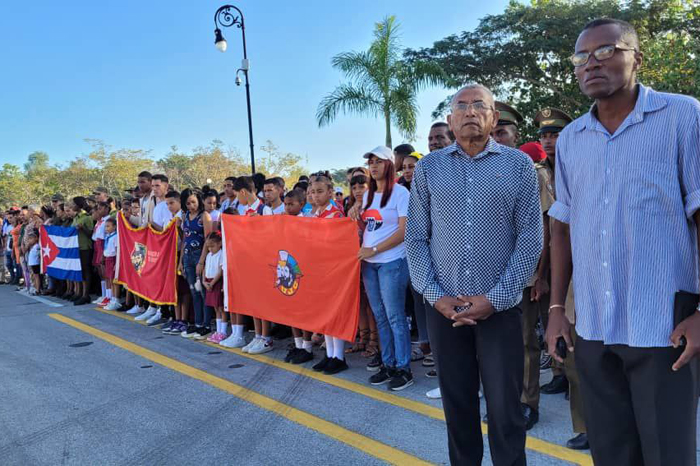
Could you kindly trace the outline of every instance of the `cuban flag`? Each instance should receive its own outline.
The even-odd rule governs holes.
[[[78,239],[78,230],[74,227],[46,226],[42,226],[40,236],[41,258],[42,271],[52,277],[61,280],[67,280],[79,282],[82,281],[82,277],[80,259],[80,253]]]

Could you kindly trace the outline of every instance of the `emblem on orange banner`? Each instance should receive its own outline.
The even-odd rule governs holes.
[[[276,269],[276,275],[275,286],[280,292],[286,296],[292,296],[298,291],[301,279],[303,275],[296,259],[286,251],[280,249]]]

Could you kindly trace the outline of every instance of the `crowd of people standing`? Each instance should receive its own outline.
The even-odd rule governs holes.
[[[53,196],[51,205],[10,208],[4,215],[2,233],[7,281],[31,294],[54,295],[80,306],[91,302],[90,292],[99,289],[98,306],[130,314],[167,334],[208,341],[255,355],[272,351],[282,325],[223,310],[221,215],[289,215],[330,219],[349,217],[358,223],[361,300],[357,339],[351,342],[301,329],[288,329],[293,340],[284,360],[291,364],[310,364],[313,370],[333,375],[349,369],[344,355],[357,351],[367,358],[368,383],[397,391],[413,386],[412,364],[424,364],[440,386],[425,395],[443,399],[451,464],[480,465],[483,453],[479,396],[485,396],[491,457],[495,465],[525,465],[525,433],[539,421],[540,394],[566,393],[570,402],[573,436],[566,445],[573,449],[591,449],[596,465],[695,465],[697,390],[697,354],[700,349],[700,319],[697,298],[679,312],[678,290],[698,293],[698,231],[700,200],[700,105],[694,98],[657,92],[636,82],[643,57],[635,30],[623,21],[604,19],[591,22],[581,32],[571,59],[582,92],[596,102],[589,112],[575,119],[557,108],[543,108],[533,117],[540,139],[519,146],[523,116],[509,103],[496,101],[490,90],[478,84],[464,86],[453,96],[447,121],[431,125],[426,156],[405,143],[392,149],[380,145],[364,154],[366,165],[347,170],[348,193],[336,186],[328,172],[317,172],[288,187],[281,177],[229,176],[219,192],[209,186],[176,191],[164,174],[139,173],[136,187],[117,201],[102,187],[87,197]],[[160,231],[174,221],[180,230],[177,306],[158,306],[114,284],[115,214],[121,210],[134,228],[149,226]],[[78,229],[82,282],[66,282],[40,276],[38,236],[41,225],[73,226]],[[553,358],[551,382],[540,387],[542,345]],[[537,327],[546,328],[545,343],[538,339]],[[245,339],[245,327],[253,329],[254,338]],[[324,346],[320,360],[314,353],[315,346]]]

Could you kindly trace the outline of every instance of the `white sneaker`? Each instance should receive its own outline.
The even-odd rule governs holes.
[[[194,338],[194,337],[196,334],[196,329],[193,325],[190,329],[190,326],[187,327],[189,328],[185,330],[180,333],[180,336],[184,338]],[[191,333],[187,331],[191,329]]]
[[[430,399],[441,399],[441,392],[439,386],[438,388],[431,390],[426,393],[426,397]]]
[[[149,307],[144,313],[139,316],[135,318],[135,320],[140,321],[147,320],[149,319],[157,313],[157,308],[150,306]]]
[[[113,298],[112,298],[108,304],[103,308],[106,310],[115,311],[119,309],[121,305],[120,304],[117,299]]]
[[[161,313],[159,308],[156,313],[145,322],[150,325],[151,324],[161,319],[162,318],[162,314]]]
[[[257,345],[259,339],[260,338],[256,337],[252,339],[246,346],[242,347],[242,352],[247,353],[248,353],[250,349]]]
[[[272,338],[268,341],[263,338],[260,338],[257,344],[248,350],[248,354],[261,354],[269,352],[273,350],[273,343]]]
[[[219,342],[219,345],[230,348],[242,348],[247,345],[246,341],[244,337],[237,337],[232,335],[227,338]]]
[[[101,296],[96,299],[97,300],[92,301],[92,304],[98,304],[102,302],[105,298],[105,296]]]
[[[133,305],[135,306],[130,309],[126,313],[131,315],[140,314],[144,312],[144,309],[141,307],[137,305]]]

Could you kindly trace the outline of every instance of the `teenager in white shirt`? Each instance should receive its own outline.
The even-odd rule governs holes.
[[[168,207],[165,197],[169,189],[168,176],[161,174],[152,175],[151,186],[155,200],[155,206],[152,212],[151,227],[158,231],[162,231],[169,223],[172,220],[173,216]],[[154,305],[151,303],[144,313],[136,317],[135,320],[144,321],[150,325],[154,324],[162,319],[162,315],[161,308]]]
[[[263,191],[266,205],[270,207],[272,214],[277,215],[285,213],[285,206],[282,200],[283,187],[278,177],[269,179],[265,180]]]

